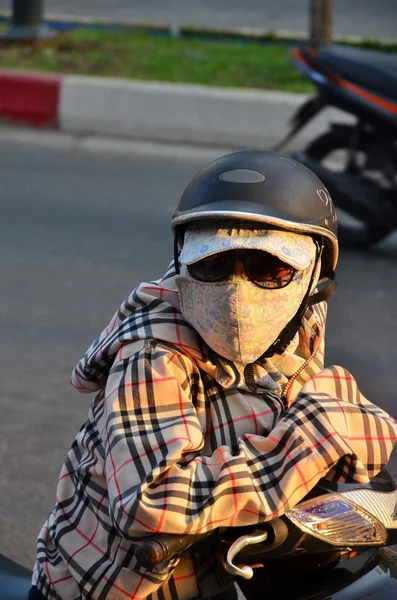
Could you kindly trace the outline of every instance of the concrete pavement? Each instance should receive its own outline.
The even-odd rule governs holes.
[[[309,1],[303,0],[247,0],[243,3],[239,0],[174,0],[147,0],[143,2],[139,0],[46,0],[46,14],[77,16],[106,17],[114,19],[131,19],[143,23],[151,23],[160,22],[175,25],[199,25],[217,27],[235,27],[244,26],[257,27],[268,31],[287,30],[297,33],[307,33],[308,29]],[[334,34],[339,35],[354,35],[368,37],[397,37],[397,3],[393,0],[377,0],[376,6],[372,0],[334,0]],[[0,11],[8,10],[11,4],[11,0],[0,0]]]

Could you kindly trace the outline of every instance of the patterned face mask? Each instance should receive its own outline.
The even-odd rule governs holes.
[[[262,289],[243,276],[233,275],[226,281],[212,283],[197,281],[188,272],[186,266],[182,265],[181,272],[176,281],[178,287],[182,314],[204,340],[208,346],[218,354],[231,361],[245,365],[255,362],[272,344],[298,310],[310,284],[315,258],[315,248],[314,243],[310,266],[305,271],[298,271],[289,285],[280,289]],[[318,283],[316,276],[314,284]]]

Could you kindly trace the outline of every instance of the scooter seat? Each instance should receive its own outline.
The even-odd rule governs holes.
[[[397,56],[382,52],[330,44],[325,46],[320,49],[318,57],[318,64],[323,66],[324,69],[348,81],[364,88],[368,91],[386,98],[397,100]]]
[[[31,570],[27,569],[5,557],[0,554],[0,600],[27,600],[28,594],[31,587],[31,579],[32,575]]]

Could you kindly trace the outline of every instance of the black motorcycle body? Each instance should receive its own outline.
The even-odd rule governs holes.
[[[295,153],[294,157],[315,172],[328,188],[335,203],[339,214],[346,214],[348,219],[340,219],[340,242],[344,245],[370,245],[382,239],[397,227],[397,55],[331,44],[317,47],[303,45],[293,49],[292,53],[295,66],[316,85],[317,91],[294,115],[290,133],[276,148],[280,149],[325,107],[336,107],[356,118],[355,124],[333,123],[328,131],[320,134],[301,152]],[[345,157],[342,165],[329,167],[330,158],[343,151]]]
[[[28,594],[31,587],[32,573],[29,569],[27,569],[2,555],[0,555],[0,596],[1,600],[27,600]]]
[[[270,583],[258,574],[252,581],[237,582],[240,588],[248,600],[259,600],[258,589],[263,590],[263,600],[391,600],[397,597],[397,552],[389,555],[383,550],[370,550],[350,559],[347,564],[343,561],[331,569],[326,570],[320,568],[309,575],[284,579],[280,573],[278,581]]]
[[[285,516],[256,526],[219,529],[212,533],[182,536],[164,535],[144,540],[136,549],[136,556],[143,566],[151,568],[194,545],[196,554],[206,556],[210,552],[215,554],[219,560],[219,566],[229,573],[231,583],[235,580],[248,600],[286,600],[391,600],[397,597],[397,553],[387,547],[397,543],[397,483],[384,470],[367,485],[336,484],[323,480],[312,490],[307,498],[337,498],[347,492],[360,490],[367,494],[375,492],[373,496],[378,506],[377,512],[388,525],[387,538],[381,546],[368,545],[353,547],[340,547],[326,543],[296,526]],[[26,600],[31,584],[31,571],[0,555],[0,600]],[[230,556],[233,549],[237,564],[232,564]],[[247,570],[252,569],[252,578],[247,575]]]

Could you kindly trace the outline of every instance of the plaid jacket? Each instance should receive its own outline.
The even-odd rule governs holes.
[[[130,296],[75,369],[71,383],[81,392],[96,392],[87,419],[75,439],[61,471],[54,510],[40,532],[33,581],[46,597],[57,600],[98,599],[139,599],[184,600],[207,597],[221,589],[225,582],[210,557],[201,563],[192,550],[150,572],[138,567],[133,553],[137,542],[158,532],[184,534],[209,531],[216,528],[248,525],[274,518],[301,500],[323,475],[338,481],[365,482],[387,462],[397,435],[397,424],[392,418],[361,395],[352,376],[341,367],[323,368],[325,304],[308,311],[299,334],[285,354],[244,370],[210,353],[182,317],[172,267],[161,281],[141,284]]]

